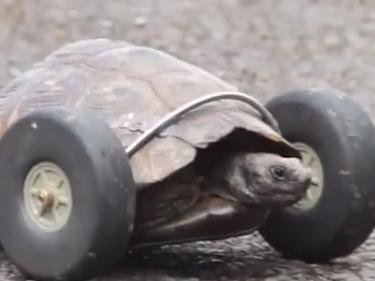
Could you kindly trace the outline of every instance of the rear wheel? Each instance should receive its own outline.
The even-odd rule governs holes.
[[[126,250],[132,230],[135,207],[135,188],[129,164],[123,147],[107,124],[102,120],[84,112],[74,112],[64,109],[44,109],[35,111],[22,118],[10,127],[0,141],[0,176],[1,180],[0,197],[0,240],[5,251],[18,267],[33,278],[47,280],[85,280],[101,274],[108,270],[120,260]]]
[[[375,131],[369,116],[345,94],[336,90],[322,89],[310,89],[312,90],[290,92],[273,99],[267,106],[279,123],[282,134],[300,150],[304,163],[311,167],[313,175],[311,186],[307,192],[306,197],[296,204],[283,210],[275,212],[260,231],[263,237],[277,250],[287,258],[298,259],[308,262],[326,262],[332,259],[350,254],[366,240],[374,228],[375,204],[375,195],[374,191],[375,175],[373,170],[375,166]]]

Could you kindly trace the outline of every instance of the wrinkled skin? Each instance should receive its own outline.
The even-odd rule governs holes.
[[[134,244],[152,244],[169,241],[184,241],[199,240],[203,237],[232,236],[252,229],[262,222],[267,212],[272,209],[285,207],[298,201],[304,196],[310,182],[310,171],[304,167],[299,159],[283,157],[277,154],[236,151],[238,152],[226,152],[216,160],[211,156],[206,158],[209,170],[200,170],[197,166],[174,175],[165,181],[155,185],[152,189],[145,189],[138,193],[138,203]],[[226,228],[221,227],[225,224]]]
[[[247,205],[260,205],[272,207],[281,207],[290,205],[301,199],[304,195],[309,185],[311,179],[311,175],[309,170],[303,166],[300,160],[296,158],[286,158],[275,154],[267,153],[246,153],[229,157],[223,164],[213,171],[203,186],[207,191],[237,202]]]

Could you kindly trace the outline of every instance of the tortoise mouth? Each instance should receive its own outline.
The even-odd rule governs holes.
[[[296,186],[290,187],[289,189],[273,188],[266,190],[256,191],[256,194],[262,197],[272,197],[272,195],[288,195],[303,196],[307,191],[310,185],[310,179],[307,179],[303,184]]]
[[[276,189],[270,190],[263,192],[256,193],[257,200],[259,205],[265,205],[271,207],[280,207],[284,206],[286,207],[294,204],[300,200],[305,196],[308,189],[308,184],[307,184],[300,187],[292,189],[287,190],[283,189]]]

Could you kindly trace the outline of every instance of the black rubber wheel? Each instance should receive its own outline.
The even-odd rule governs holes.
[[[369,116],[354,102],[345,94],[339,91],[327,89],[313,89],[309,90],[289,92],[270,101],[267,106],[279,123],[282,134],[291,142],[300,142],[306,144],[313,149],[320,159],[323,175],[322,191],[315,204],[308,209],[297,209],[293,206],[274,213],[259,231],[265,240],[285,257],[313,263],[324,263],[338,257],[349,255],[361,245],[368,237],[374,228],[375,206],[375,172],[375,131]]]
[[[126,251],[132,230],[135,208],[135,188],[130,167],[123,147],[110,128],[104,121],[88,113],[55,108],[49,109],[37,110],[23,117],[7,130],[0,142],[0,176],[1,180],[0,197],[0,240],[5,251],[18,267],[31,277],[40,280],[85,280],[105,273],[118,263]],[[67,211],[56,211],[62,206],[53,207],[43,213],[46,217],[28,211],[26,202],[37,208],[39,202],[34,203],[35,197],[25,197],[24,182],[31,168],[42,162],[55,163],[65,174],[71,188],[72,201],[65,199],[70,205],[70,214],[65,224],[57,230],[44,229],[42,224],[35,223],[38,219],[53,223],[52,217],[57,223]],[[38,191],[37,200],[45,200],[40,196],[44,192],[51,195],[51,201],[40,201],[44,203],[62,199],[58,195],[47,189],[47,185],[40,184],[39,191],[34,187],[34,192]],[[55,174],[48,174],[49,180]],[[61,185],[66,184],[62,180]]]

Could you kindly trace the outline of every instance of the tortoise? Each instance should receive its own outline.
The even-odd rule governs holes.
[[[374,195],[372,190],[375,132],[369,116],[345,94],[337,90],[316,88],[285,93],[274,99],[265,107],[249,95],[192,64],[153,48],[101,38],[76,41],[63,46],[6,85],[0,93],[0,175],[2,179],[0,212],[4,214],[0,220],[0,241],[6,253],[28,276],[45,280],[85,280],[105,273],[122,259],[127,250],[157,245],[220,239],[243,235],[258,230],[269,243],[287,257],[307,261],[322,262],[351,253],[365,241],[374,227]]]

